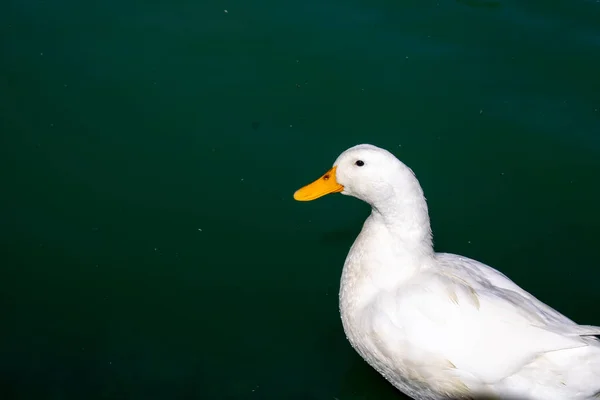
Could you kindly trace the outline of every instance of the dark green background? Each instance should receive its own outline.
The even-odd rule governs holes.
[[[296,189],[321,175],[345,148],[365,141],[391,150],[417,173],[428,197],[437,250],[463,254],[495,266],[532,293],[580,323],[600,325],[598,238],[600,221],[600,5],[597,1],[477,0],[129,1],[9,0],[0,6],[0,239],[0,391],[1,399],[395,399],[403,397],[356,356],[344,336],[339,318],[337,293],[343,260],[369,209],[357,200],[336,195],[311,203],[295,203],[291,196]]]

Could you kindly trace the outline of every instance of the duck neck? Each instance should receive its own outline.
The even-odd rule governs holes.
[[[410,187],[404,187],[398,191],[394,191],[393,195],[372,204],[372,212],[370,218],[370,223],[376,224],[388,232],[395,245],[397,251],[403,253],[408,258],[417,258],[433,256],[433,242],[427,203],[422,190],[416,178],[411,181]]]
[[[346,260],[342,274],[340,293],[340,308],[345,327],[351,324],[357,312],[370,302],[373,297],[382,291],[394,290],[428,265],[434,255],[429,217],[426,202],[421,189],[417,182],[416,189],[404,192],[402,196],[395,195],[371,205],[372,213],[366,221]]]

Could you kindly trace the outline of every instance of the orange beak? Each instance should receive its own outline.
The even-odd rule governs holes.
[[[313,182],[301,188],[294,193],[294,199],[298,201],[311,201],[331,193],[337,193],[344,190],[344,186],[338,183],[336,179],[336,167],[334,166],[321,177]]]

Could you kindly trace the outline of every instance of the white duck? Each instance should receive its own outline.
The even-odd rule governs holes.
[[[416,399],[481,398],[544,400],[576,400],[600,398],[600,341],[593,336],[600,335],[600,327],[579,325],[529,294],[497,270],[469,258],[451,254],[434,252],[427,205],[422,189],[412,170],[384,149],[365,144],[353,147],[342,153],[329,171],[316,181],[298,190],[294,195],[295,200],[308,201],[336,192],[356,197],[371,205],[372,210],[346,259],[341,278],[340,309],[344,330],[352,346],[367,362],[402,392]]]

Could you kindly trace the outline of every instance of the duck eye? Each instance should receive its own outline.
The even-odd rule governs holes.
[[[359,166],[360,167],[364,166],[365,163],[361,160],[357,160],[355,163],[355,165]]]

